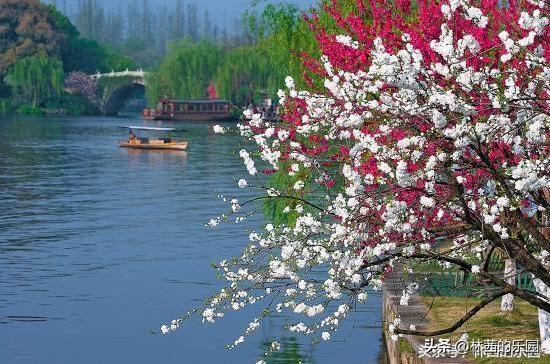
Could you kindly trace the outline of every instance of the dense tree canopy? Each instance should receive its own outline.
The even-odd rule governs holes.
[[[216,73],[221,60],[221,50],[215,45],[206,41],[202,41],[198,43],[193,43],[187,39],[173,46],[157,72],[153,73],[148,80],[148,98],[153,104],[160,98],[166,96],[173,97],[201,98],[205,97],[207,88]]]
[[[276,92],[279,85],[280,78],[276,69],[270,61],[258,47],[250,46],[233,49],[228,52],[222,61],[215,77],[215,83],[217,87],[218,94],[222,97],[230,100],[237,105],[247,105],[252,102],[257,102],[265,97],[276,98]]]
[[[95,40],[78,37],[69,40],[66,51],[63,55],[63,61],[65,72],[79,71],[90,74],[98,72],[103,72],[118,71],[135,68],[135,63],[130,59],[112,50],[107,46],[99,43]]]
[[[133,62],[95,40],[83,38],[70,20],[53,5],[45,5],[36,0],[0,0],[0,97],[6,98],[2,105],[12,104],[14,109],[25,110],[31,105],[34,112],[40,112],[36,108],[44,107],[48,104],[61,105],[63,109],[70,109],[72,103],[86,104],[85,100],[77,100],[78,96],[70,98],[62,94],[63,73],[78,71],[86,73],[117,71],[135,67]]]
[[[48,7],[36,0],[2,0],[0,8],[0,76],[5,75],[10,66],[19,58],[36,54],[42,54],[48,56],[58,56],[60,53],[66,38],[63,32],[59,30],[55,18],[50,11]]]
[[[108,45],[102,44],[93,39],[83,38],[78,30],[72,23],[66,15],[62,14],[54,5],[49,5],[49,10],[54,18],[57,29],[64,34],[66,41],[62,44],[61,55],[65,72],[69,72],[78,71],[90,74],[97,72],[109,72],[113,70],[117,71],[136,67],[133,61],[112,50]]]

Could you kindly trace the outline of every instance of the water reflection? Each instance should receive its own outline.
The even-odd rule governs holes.
[[[244,327],[254,315],[235,315],[221,321],[216,328],[205,328],[195,321],[173,336],[150,335],[151,330],[201,302],[201,298],[215,292],[220,285],[209,263],[238,254],[247,240],[247,229],[252,229],[262,222],[259,217],[238,225],[228,225],[212,230],[205,230],[204,223],[227,209],[227,205],[215,197],[218,193],[235,194],[242,200],[252,197],[249,192],[235,188],[237,180],[243,176],[242,162],[238,157],[239,137],[231,135],[214,135],[203,123],[169,124],[189,131],[181,137],[189,141],[189,151],[144,151],[119,148],[117,142],[126,135],[117,127],[121,120],[108,118],[42,119],[0,119],[0,316],[0,362],[35,363],[61,363],[77,361],[81,363],[116,362],[147,363],[162,360],[181,362],[214,362],[243,363],[256,362],[263,340],[259,336],[237,350],[227,351],[223,345]],[[317,346],[314,354],[309,347],[292,338],[283,343],[283,351],[273,356],[274,363],[292,363],[314,359],[316,363],[330,363],[345,357],[347,363],[375,363],[379,352],[381,332],[379,326],[355,330],[353,338],[346,342]],[[375,295],[372,309],[361,313],[363,323],[379,321],[379,299]],[[371,348],[367,353],[354,349],[365,345]],[[278,330],[274,327],[265,337],[276,335]],[[131,125],[140,125],[141,120],[131,120]]]
[[[168,167],[173,167],[177,165],[185,166],[187,162],[187,151],[167,150],[157,150],[153,149],[149,150],[144,150],[127,148],[123,148],[120,153],[126,153],[128,156],[129,163],[138,164],[141,168],[143,163],[157,166],[162,165],[168,165]]]
[[[269,356],[265,360],[267,364],[289,364],[291,363],[312,364],[315,362],[311,359],[311,355],[304,354],[305,348],[301,345],[299,343],[297,339],[293,337],[288,337],[280,340],[281,350],[275,351]],[[262,352],[266,352],[270,350],[271,344],[273,340],[262,342]]]

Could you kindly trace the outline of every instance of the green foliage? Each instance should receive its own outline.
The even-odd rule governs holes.
[[[313,203],[319,198],[318,194],[311,190],[310,171],[304,169],[293,175],[288,174],[291,162],[284,162],[279,165],[279,170],[272,174],[267,183],[267,188],[272,188],[280,192],[282,197],[278,197],[266,199],[264,203],[264,215],[266,219],[275,225],[279,225],[284,224],[293,227],[299,215],[295,209],[300,204],[305,212],[313,212],[313,207],[303,202],[302,200],[307,200]],[[294,184],[298,181],[304,182],[304,188],[299,191],[294,190]],[[288,212],[284,211],[287,207],[291,210]]]
[[[62,47],[61,56],[63,63],[65,72],[69,73],[74,71],[78,71],[91,74],[97,72],[123,71],[127,68],[134,68],[135,64],[132,60],[124,56],[105,45],[99,43],[95,40],[80,37],[80,33],[67,16],[63,14],[53,5],[49,5],[48,9],[54,20],[57,31],[63,34],[66,41]]]
[[[59,96],[63,91],[63,83],[64,77],[62,64],[60,60],[43,56],[31,56],[16,61],[8,72],[7,80],[10,86],[12,86],[14,98],[18,101],[29,104],[36,108],[40,106],[46,98]]]
[[[12,111],[13,108],[11,104],[10,100],[4,99],[0,99],[0,115],[3,115],[7,114]]]
[[[12,66],[18,59],[39,54],[43,54],[50,57],[58,57],[66,39],[62,31],[58,30],[54,19],[47,6],[36,0],[0,0],[0,82]]]
[[[156,72],[151,73],[147,81],[147,98],[150,105],[155,105],[158,99],[165,97],[178,98],[201,98],[205,97],[207,87],[211,80],[215,82],[218,96],[229,100],[236,105],[247,105],[252,102],[259,103],[265,97],[275,99],[277,91],[284,82],[285,72],[283,67],[279,67],[266,57],[263,46],[247,46],[225,50],[209,42],[203,41],[196,44],[186,40],[172,46],[166,58],[158,68]]]
[[[272,65],[272,76],[275,80],[274,85],[268,84],[270,93],[284,85],[284,77],[293,76],[297,89],[311,89],[310,81],[319,89],[323,88],[323,79],[309,71],[303,64],[303,54],[315,59],[320,59],[321,53],[316,37],[308,21],[294,4],[268,4],[261,13],[256,12],[254,8],[246,14],[251,31],[257,40],[256,50],[258,54],[266,55],[264,62]],[[264,213],[267,219],[276,224],[286,223],[292,226],[296,219],[296,212],[284,213],[283,211],[288,205],[292,210],[300,202],[296,200],[284,199],[269,199],[264,206]],[[308,190],[307,176],[292,177],[287,174],[288,166],[281,165],[279,172],[272,175],[268,183],[270,187],[293,194],[292,186],[299,178],[307,184],[304,190]],[[330,15],[326,12],[321,4],[314,10],[319,22],[328,33],[338,34],[342,32]],[[353,0],[337,0],[342,9],[342,14],[347,14],[357,10],[357,2]],[[342,184],[342,180],[335,180],[336,188]],[[308,191],[314,197],[321,194],[314,191]],[[308,140],[303,140],[302,143],[308,144]],[[330,0],[323,0],[323,4]],[[255,5],[261,2],[256,0]]]
[[[319,77],[310,73],[303,64],[302,53],[306,53],[315,59],[321,56],[315,35],[298,7],[292,4],[280,4],[267,4],[260,13],[254,7],[246,13],[244,18],[249,27],[250,38],[257,42],[253,45],[243,46],[236,48],[219,47],[206,41],[195,44],[188,40],[172,45],[166,58],[148,80],[147,99],[152,107],[161,97],[186,98],[199,98],[204,97],[207,84],[214,79],[219,96],[228,99],[238,105],[247,105],[252,102],[259,103],[264,98],[276,99],[277,90],[283,87],[285,77],[291,75],[299,88],[307,87],[306,78],[311,78],[315,86],[322,87],[324,81]],[[331,17],[320,5],[316,12],[320,22],[329,32],[337,34],[341,32]],[[345,14],[356,9],[355,0],[339,0]],[[138,49],[145,49],[137,40],[127,40],[127,46]],[[200,66],[197,62],[204,62],[205,66]]]
[[[136,69],[137,67],[135,62],[129,57],[125,56],[108,46],[104,46],[104,61],[102,65],[104,72],[119,71],[123,71],[127,69]]]
[[[63,60],[65,71],[66,72],[80,71],[89,74],[94,73],[102,68],[103,58],[104,58],[103,49],[96,41],[82,38],[74,38],[70,40],[66,51],[63,55]]]
[[[193,43],[188,40],[185,40],[171,47],[170,51],[156,72],[151,73],[147,81],[148,85],[147,94],[147,98],[151,104],[155,104],[157,100],[163,97],[172,97],[201,98],[205,97],[207,86],[213,80],[222,59],[222,51],[215,45],[206,41],[202,41],[198,43]]]
[[[93,40],[82,38],[74,38],[69,41],[66,52],[64,52],[63,57],[65,72],[79,71],[90,74],[98,72],[122,71],[126,69],[132,69],[136,67],[132,60]]]
[[[265,200],[264,207],[264,215],[266,219],[276,225],[286,224],[293,227],[298,215],[295,210],[300,201],[288,198],[271,198]],[[269,188],[273,188],[279,191],[289,186],[293,186],[298,179],[296,177],[288,175],[286,166],[282,166],[279,171],[278,171],[272,175],[267,184]],[[285,214],[284,210],[287,206],[291,208],[291,212]],[[290,190],[289,196],[293,195],[293,190]]]
[[[251,31],[258,40],[257,47],[259,52],[267,56],[267,59],[272,63],[275,76],[278,80],[279,84],[279,89],[284,83],[284,78],[289,75],[299,80],[303,68],[301,59],[296,56],[296,50],[305,49],[306,45],[314,41],[310,31],[302,17],[299,9],[295,5],[287,4],[268,4],[258,16],[255,11],[251,11],[246,14]]]
[[[519,325],[521,323],[520,322],[513,320],[508,319],[507,317],[499,316],[491,316],[483,318],[478,321],[483,324],[489,324],[495,327],[503,327]]]
[[[48,5],[48,9],[50,13],[54,20],[56,28],[60,31],[64,33],[68,39],[77,38],[80,34],[76,27],[72,23],[69,18],[59,11],[53,4]]]
[[[129,38],[116,47],[117,51],[126,56],[141,67],[150,68],[158,66],[159,61],[165,53],[152,46],[150,42],[140,38]]]
[[[57,97],[54,97],[46,100],[44,104],[46,109],[56,111],[60,113],[65,114],[77,116],[84,115],[91,115],[99,113],[99,110],[86,97],[77,95],[64,94]]]
[[[16,110],[19,114],[35,116],[40,116],[44,114],[43,110],[40,108],[27,104],[23,104]]]
[[[321,55],[320,48],[315,35],[307,20],[294,4],[268,4],[259,15],[254,9],[246,13],[251,31],[258,41],[257,45],[273,64],[281,85],[285,76],[292,76],[295,81],[297,88],[310,88],[306,82],[306,78],[310,79],[314,86],[322,89],[324,80],[309,71],[303,64],[303,54],[307,55],[315,59],[319,59]],[[338,34],[343,33],[334,20],[324,9],[322,4],[331,1],[324,0],[314,11],[322,28],[329,33]],[[345,15],[357,10],[357,0],[337,0],[342,9],[341,13]],[[255,4],[261,2],[256,0]]]
[[[11,110],[13,105],[19,112],[27,114],[38,114],[40,106],[60,110],[73,114],[86,114],[98,112],[88,101],[63,94],[64,72],[80,71],[87,73],[118,71],[135,68],[134,62],[97,41],[81,38],[79,32],[69,19],[52,5],[47,6],[35,0],[3,0],[0,9],[0,80],[0,97],[10,101],[0,101],[0,112],[5,113]]]
[[[215,78],[215,82],[219,96],[229,100],[238,105],[247,105],[252,102],[258,102],[265,97],[274,98],[279,87],[280,89],[281,78],[276,69],[257,46],[248,46],[234,49],[227,52],[217,71]]]

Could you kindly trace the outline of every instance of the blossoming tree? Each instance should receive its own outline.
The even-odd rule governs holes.
[[[257,143],[257,151],[240,151],[252,179],[239,181],[240,188],[260,188],[265,185],[258,173],[258,163],[267,164],[272,171],[287,176],[286,186],[265,187],[266,195],[258,198],[282,203],[281,212],[290,218],[267,225],[263,231],[250,233],[250,243],[239,258],[221,262],[218,268],[229,283],[199,310],[206,322],[213,322],[227,312],[260,303],[266,308],[234,343],[239,345],[272,312],[291,311],[296,321],[287,329],[327,341],[353,307],[367,300],[367,287],[379,287],[392,268],[411,269],[422,262],[437,262],[444,269],[457,269],[474,276],[476,283],[485,288],[484,298],[452,326],[429,332],[403,326],[398,319],[389,326],[394,338],[403,334],[434,336],[454,331],[490,303],[508,294],[520,298],[540,309],[543,316],[550,312],[548,289],[550,285],[550,243],[538,216],[547,214],[549,180],[549,48],[547,8],[544,1],[510,1],[503,5],[497,0],[404,1],[357,0],[358,11],[345,15],[334,0],[325,7],[343,31],[338,36],[324,31],[312,16],[310,22],[324,55],[320,61],[305,59],[312,71],[325,77],[324,89],[297,90],[291,77],[286,80],[287,90],[279,93],[284,110],[281,123],[268,122],[247,111],[247,121],[239,126],[241,134]],[[517,262],[504,276],[490,271],[485,253],[496,250]],[[532,273],[539,293],[517,287],[510,278],[516,272]],[[231,201],[233,213],[239,219],[245,218],[248,202]],[[164,333],[177,329],[185,317],[162,327]],[[401,304],[405,305],[416,285],[410,285],[403,293]],[[550,345],[547,325],[542,327],[544,345]],[[212,226],[233,215],[211,220]]]

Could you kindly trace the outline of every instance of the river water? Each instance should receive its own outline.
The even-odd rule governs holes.
[[[214,326],[204,326],[197,320],[188,321],[176,334],[164,336],[151,333],[163,323],[200,304],[202,297],[214,293],[221,284],[209,264],[238,254],[246,241],[247,230],[262,223],[260,216],[242,225],[228,224],[211,229],[203,226],[209,219],[227,211],[228,206],[215,196],[219,193],[237,194],[236,181],[246,172],[238,154],[240,143],[238,136],[213,134],[206,123],[163,124],[188,129],[184,136],[190,143],[187,153],[135,152],[118,148],[116,141],[126,137],[126,132],[117,125],[142,125],[142,120],[127,118],[3,118],[0,124],[0,363],[149,363],[162,361],[172,363],[254,363],[262,356],[264,343],[279,337],[277,319],[270,322],[236,350],[228,351],[224,346],[235,339],[253,316],[253,311],[229,315]],[[283,351],[273,359],[273,363],[294,363],[301,360],[319,363],[377,363],[381,354],[380,295],[372,294],[368,305],[355,314],[333,343],[311,347],[303,340],[289,336],[284,339]]]

